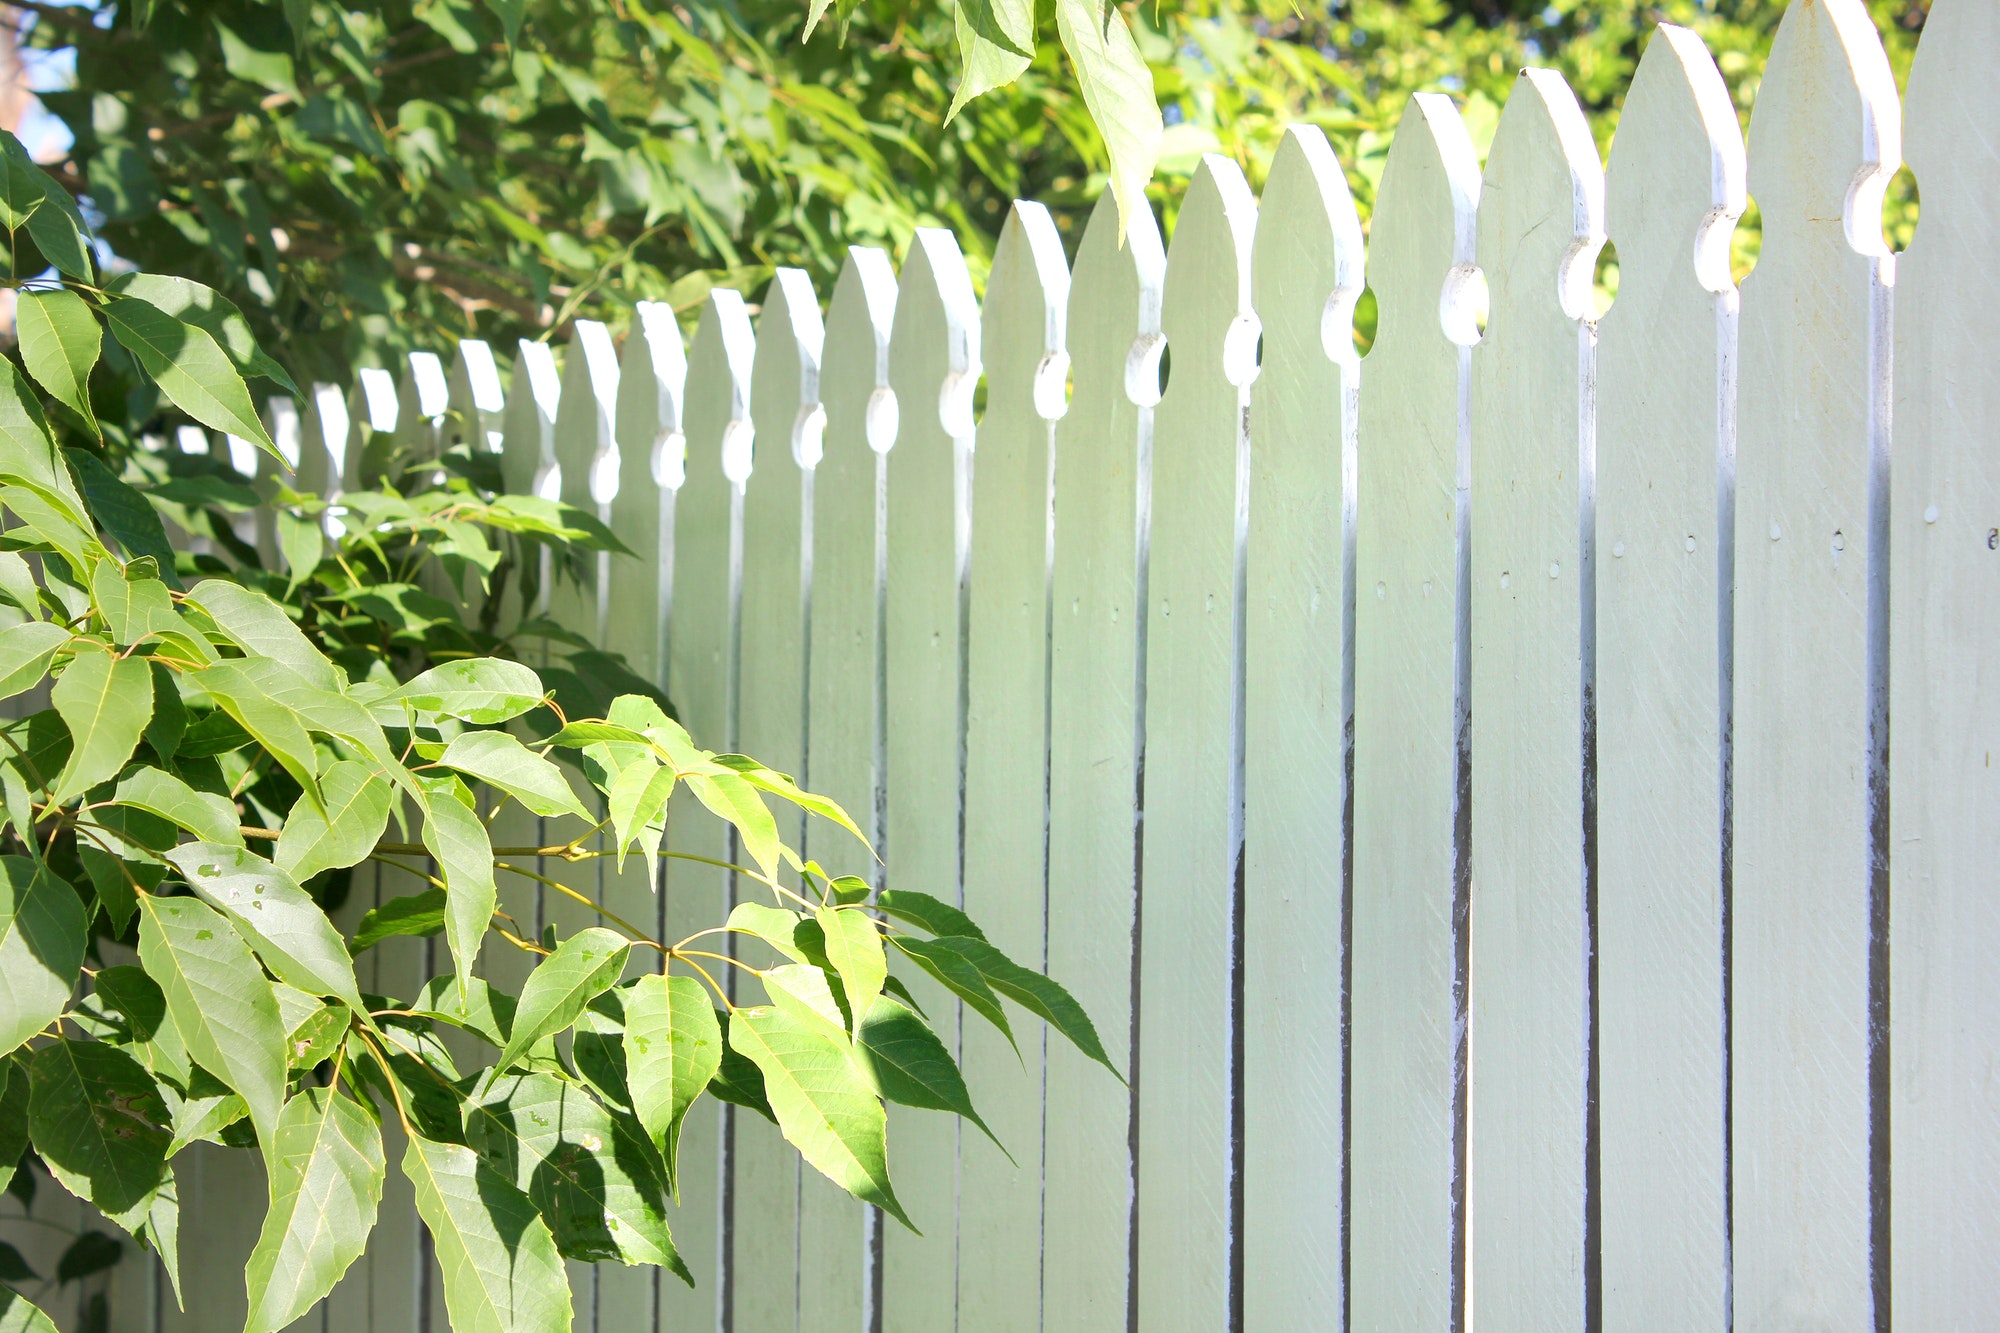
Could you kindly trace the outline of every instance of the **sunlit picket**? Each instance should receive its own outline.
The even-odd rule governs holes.
[[[1662,24],[1636,73],[1607,171],[1572,92],[1554,71],[1523,71],[1482,164],[1448,97],[1413,99],[1387,156],[1366,237],[1334,151],[1315,127],[1290,131],[1259,199],[1235,161],[1212,155],[1194,173],[1172,237],[1102,201],[1076,236],[1026,200],[1007,219],[982,295],[949,231],[919,228],[902,263],[857,246],[831,292],[788,268],[755,293],[716,288],[694,311],[641,301],[624,336],[579,319],[561,345],[464,343],[272,406],[295,467],[257,480],[334,498],[375,487],[370,451],[475,454],[508,485],[596,513],[629,549],[492,594],[663,688],[698,744],[750,754],[841,803],[882,855],[818,842],[801,811],[778,816],[785,842],[837,873],[962,904],[1011,958],[1048,971],[1083,1003],[1121,1080],[1024,1017],[1003,1037],[903,955],[889,959],[965,1073],[887,1113],[895,1193],[914,1228],[848,1197],[744,1105],[702,1104],[683,1132],[672,1233],[695,1287],[659,1270],[570,1260],[578,1330],[626,1333],[1049,1333],[1339,1330],[1531,1333],[1984,1327],[2000,1303],[2000,1025],[1995,1022],[2000,622],[2000,290],[2000,22],[1988,0],[1936,0],[1911,84],[1909,141],[1925,209],[1909,255],[1888,253],[1877,214],[1902,150],[1902,105],[1862,0],[1796,0],[1774,48],[1744,145],[1720,69],[1692,32]],[[263,1176],[202,1144],[181,1176],[183,1313],[151,1267],[120,1274],[115,1333],[236,1328]],[[596,903],[673,939],[715,926],[755,888],[739,838],[677,791],[663,858],[597,862]],[[375,1241],[301,1330],[410,1333],[450,1326],[408,1184],[391,1172]],[[403,938],[363,964],[368,991],[404,995],[452,965],[442,944]],[[517,874],[498,893],[525,936],[583,931],[597,916]],[[1755,190],[1762,251],[1739,296],[1728,241]],[[340,924],[423,881],[370,866]],[[1591,277],[1607,232],[1622,261],[1617,299],[1601,312]],[[542,821],[518,808],[495,822],[494,843],[533,852]],[[489,947],[479,974],[517,990],[527,965]],[[287,528],[264,521],[249,536],[268,561],[290,560]],[[1353,336],[1365,284],[1380,314],[1365,356]],[[39,1263],[50,1243],[0,1224]]]

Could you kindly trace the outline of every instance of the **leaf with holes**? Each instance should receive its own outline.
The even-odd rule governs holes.
[[[227,914],[266,965],[287,984],[309,995],[337,997],[355,1012],[365,1012],[345,941],[316,902],[287,873],[244,847],[208,842],[181,843],[165,854],[187,884],[209,903]]]
[[[168,1115],[152,1076],[129,1054],[104,1042],[61,1040],[38,1049],[27,1063],[31,1089],[29,1125],[32,1142],[43,1159],[82,1185],[91,1202],[107,1215],[124,1213],[147,1200],[162,1181],[170,1136],[164,1126]]]

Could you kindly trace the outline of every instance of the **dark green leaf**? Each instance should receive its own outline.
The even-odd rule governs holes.
[[[85,451],[72,449],[63,451],[80,484],[90,510],[100,527],[114,538],[131,558],[152,557],[157,563],[161,579],[173,587],[179,586],[174,570],[174,554],[158,514],[142,493],[115,475],[98,457]]]
[[[95,1230],[86,1230],[76,1237],[65,1250],[58,1262],[57,1281],[64,1283],[81,1279],[103,1271],[117,1264],[123,1255],[124,1247],[116,1237]]]
[[[882,1097],[907,1106],[954,1112],[978,1126],[1005,1153],[1005,1148],[976,1112],[961,1072],[940,1039],[911,1009],[885,996],[878,996],[858,1024],[855,1041],[856,1058]]]
[[[0,630],[0,700],[11,698],[41,683],[57,650],[71,639],[70,631],[47,621],[28,621]]]
[[[880,894],[875,905],[885,915],[910,923],[936,936],[962,936],[982,940],[986,938],[982,930],[960,909],[928,894],[910,890],[888,889]]]
[[[1099,1063],[1123,1080],[1111,1063],[1087,1014],[1062,986],[1046,976],[1016,964],[990,944],[980,940],[947,937],[932,943],[951,945],[975,964],[993,989],[1026,1008],[1062,1033],[1085,1055]]]
[[[213,289],[187,278],[151,273],[127,273],[108,282],[109,290],[145,301],[176,318],[203,329],[213,337],[239,372],[246,377],[261,376],[271,380],[296,398],[303,395],[281,366],[259,348],[248,322],[235,305]]]
[[[1018,1051],[1005,1013],[996,995],[978,966],[957,944],[962,937],[943,937],[938,940],[924,941],[901,935],[890,935],[890,942],[1002,1032]]]
[[[427,937],[442,933],[445,923],[446,893],[439,889],[427,889],[421,892],[392,899],[364,914],[349,947],[352,954],[356,956],[386,939],[403,936]]]
[[[203,424],[248,440],[277,457],[277,451],[250,401],[248,390],[235,366],[207,331],[177,319],[144,300],[133,297],[113,297],[102,309],[116,339],[128,349],[174,405]]]
[[[0,226],[11,232],[22,228],[44,201],[44,189],[40,179],[41,173],[35,170],[25,151],[0,153]]]
[[[77,1180],[100,1211],[119,1215],[144,1202],[162,1181],[169,1138],[166,1110],[151,1075],[127,1053],[102,1042],[65,1040],[52,1042],[33,1053],[27,1070],[31,1081],[30,1130],[35,1148],[47,1162]]]
[[[22,857],[0,857],[0,1052],[14,1050],[58,1017],[65,1007],[80,970],[87,941],[85,912],[75,891],[46,866]]]

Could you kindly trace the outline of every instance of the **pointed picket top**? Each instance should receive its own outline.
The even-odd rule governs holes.
[[[1619,256],[1619,297],[1599,324],[1596,476],[1597,958],[1601,1271],[1606,1332],[1727,1326],[1726,1264],[1727,1128],[1723,893],[1721,663],[1727,659],[1726,508],[1734,451],[1737,298],[1729,266],[1731,234],[1745,206],[1745,150],[1732,103],[1716,65],[1692,31],[1661,23],[1644,52],[1622,111],[1608,171],[1607,226]]]
[[[824,335],[809,275],[796,268],[778,268],[774,274],[757,319],[751,381],[752,475],[743,495],[738,748],[787,773],[801,774],[806,756],[806,616],[812,558],[806,504],[809,469],[819,456],[824,415],[818,400],[819,361]],[[731,1157],[734,1215],[731,1308],[740,1327],[788,1327],[794,1319],[796,1290],[792,1283],[772,1283],[769,1274],[792,1269],[796,1261],[802,1174],[798,1155],[771,1125],[736,1121]],[[802,811],[774,809],[779,835],[787,847],[807,848],[808,831]]]
[[[1886,493],[1891,259],[1880,232],[1881,194],[1900,162],[1901,110],[1887,60],[1863,0],[1798,0],[1785,12],[1762,77],[1749,133],[1749,187],[1762,215],[1762,251],[1742,287],[1733,610],[1731,1009],[1732,1298],[1739,1322],[1861,1328],[1881,1320],[1877,1194],[1889,1186],[1875,1167],[1882,1109],[1877,1098],[1876,869],[1890,849],[1875,833],[1887,816],[1871,795],[1872,775],[1887,759],[1887,623]]]
[[[502,433],[502,474],[510,493],[554,499],[560,486],[553,440],[561,393],[561,380],[552,348],[545,342],[520,338],[510,392],[503,410]]]
[[[1556,70],[1523,69],[1500,119],[1483,174],[1478,231],[1479,262],[1489,284],[1489,339],[1515,318],[1542,318],[1551,308],[1570,321],[1594,318],[1594,258],[1604,242],[1605,176],[1589,127],[1573,92]]]
[[[1378,325],[1368,360],[1387,354],[1409,340],[1436,350],[1447,342],[1463,345],[1476,342],[1478,334],[1460,296],[1476,266],[1477,215],[1481,194],[1480,160],[1455,104],[1443,93],[1417,93],[1407,105],[1388,154],[1371,221],[1368,267],[1378,302]]]
[[[729,486],[741,486],[748,480],[752,459],[750,387],[757,339],[741,292],[716,287],[704,302],[691,352],[687,406],[688,429],[687,484],[702,478],[723,477]]]
[[[596,320],[577,320],[563,369],[563,381],[554,430],[554,451],[561,474],[561,500],[589,512],[607,510],[616,486],[617,448],[614,431],[619,374],[616,351],[607,326]]]
[[[294,487],[302,493],[319,495],[330,500],[340,493],[345,469],[344,464],[350,433],[346,396],[337,385],[320,382],[312,384],[300,430],[300,455]]]
[[[678,322],[670,305],[639,301],[621,354],[615,427],[619,467],[618,487],[611,506],[610,527],[636,555],[636,562],[614,557],[614,607],[607,630],[606,648],[622,653],[633,669],[645,679],[665,685],[664,641],[671,612],[674,491],[681,482],[685,444],[681,415],[686,376],[686,358]]]
[[[1907,151],[1922,192],[1922,216],[1915,239],[1897,263],[1896,339],[1890,614],[1893,825],[1889,916],[1893,997],[1888,1111],[1894,1172],[1889,1229],[1896,1329],[1977,1328],[2000,1302],[2000,1221],[1991,1205],[2000,1181],[2000,1113],[1991,1072],[2000,1062],[1993,1012],[2000,1008],[2000,974],[1991,964],[2000,940],[2000,897],[1993,893],[1992,867],[2000,864],[2000,797],[1990,756],[2000,747],[2000,715],[1992,688],[1993,645],[2000,640],[1994,497],[2000,494],[2000,384],[1996,384],[1993,311],[2000,306],[1994,203],[2000,196],[2000,78],[2000,6],[1975,0],[1939,0],[1930,8],[1909,82]]]
[[[884,251],[870,247],[849,247],[830,301],[818,387],[826,412],[823,451],[812,477],[812,604],[808,688],[811,747],[802,782],[839,803],[879,847],[877,717],[883,694],[878,643],[878,478],[886,461],[870,441],[876,437],[886,449],[895,435],[894,397],[888,387],[888,350],[897,290],[893,266]],[[801,1307],[818,1311],[826,1328],[863,1325],[863,1283],[856,1278],[851,1256],[866,1252],[863,1206],[813,1171],[800,1178],[798,1231]],[[880,867],[856,841],[825,837],[812,845],[811,854],[831,871],[874,878]]]
[[[491,346],[483,340],[465,339],[458,341],[447,381],[446,405],[457,413],[456,420],[448,419],[440,443],[442,448],[464,443],[472,454],[501,454],[503,448],[505,395]]]
[[[1818,242],[1809,238],[1838,225],[1854,252],[1886,258],[1889,252],[1880,227],[1880,209],[1888,183],[1901,165],[1902,106],[1884,47],[1863,0],[1814,0],[1790,5],[1779,26],[1758,88],[1757,107],[1749,129],[1749,190],[1759,203],[1764,233],[1758,269],[1775,260],[1811,265]]]
[[[1069,274],[1056,224],[1041,204],[1015,201],[1002,228],[981,310],[987,405],[978,426],[969,580],[964,906],[1009,957],[1038,959],[1044,942],[1044,873],[1050,475],[1056,423],[1066,410],[1069,357],[1065,348]],[[963,1030],[961,1060],[967,1084],[987,1123],[1017,1160],[966,1144],[960,1159],[958,1303],[994,1328],[1034,1328],[1042,1302],[1042,1197],[1038,1168],[1044,1125],[1040,1068],[1023,1066],[1006,1038],[981,1024]]]
[[[1137,874],[1135,802],[1141,729],[1144,515],[1163,342],[1160,330],[1165,251],[1151,210],[1134,212],[1120,244],[1118,206],[1108,190],[1097,199],[1080,242],[1069,291],[1066,346],[1072,358],[1069,409],[1057,426],[1055,558],[1052,579],[1048,971],[1064,979],[1121,1065],[1129,1051],[1132,1018],[1130,953],[1101,942],[1132,939]],[[1130,1215],[1129,1094],[1090,1062],[1059,1042],[1047,1051],[1045,1103],[1052,1132],[1045,1142],[1044,1307],[1075,1312],[1073,1327],[1126,1328]]]
[[[735,503],[735,488],[747,479],[750,448],[749,392],[755,340],[743,297],[733,289],[715,288],[704,301],[691,351],[687,378],[685,475],[677,492],[674,526],[675,601],[669,636],[671,663],[669,691],[689,728],[704,744],[716,749],[734,744],[734,674],[732,609],[736,587],[740,513]]]
[[[357,370],[355,383],[348,397],[350,432],[344,453],[342,486],[346,490],[359,490],[374,485],[382,459],[368,457],[370,441],[378,434],[394,436],[399,416],[396,380],[389,370],[378,367],[362,367]]]
[[[891,339],[890,375],[898,410],[898,429],[887,459],[886,642],[887,717],[886,838],[895,860],[891,884],[921,885],[953,902],[960,888],[961,698],[964,581],[969,545],[974,391],[980,372],[978,309],[961,250],[948,230],[919,228],[903,263]],[[889,1131],[898,1144],[905,1206],[927,1220],[922,1237],[891,1230],[883,1236],[883,1326],[927,1328],[947,1326],[954,1318],[956,1130],[937,1118],[892,1110]],[[956,1028],[946,1020],[944,1041],[956,1047]]]
[[[1244,1321],[1254,1327],[1307,1327],[1343,1305],[1339,1268],[1324,1257],[1341,1252],[1340,1213],[1323,1202],[1342,1195],[1342,1007],[1338,989],[1324,986],[1324,941],[1340,938],[1344,904],[1342,821],[1323,817],[1346,784],[1351,691],[1348,636],[1358,356],[1353,339],[1353,310],[1363,285],[1363,241],[1359,218],[1331,146],[1317,126],[1293,125],[1279,143],[1259,206],[1264,216],[1285,221],[1256,231],[1252,280],[1265,348],[1252,395],[1252,468],[1246,558],[1246,622],[1244,1010],[1260,1018],[1246,1024],[1244,1039]]]
[[[1138,1112],[1137,1191],[1149,1202],[1137,1235],[1137,1326],[1173,1333],[1225,1326],[1230,1321],[1230,1238],[1240,1218],[1231,1189],[1232,1088],[1237,1014],[1231,984],[1242,829],[1240,728],[1244,503],[1247,497],[1249,387],[1256,376],[1260,325],[1253,308],[1251,274],[1258,209],[1240,167],[1226,156],[1205,155],[1189,186],[1167,252],[1161,320],[1173,361],[1157,413],[1152,467],[1147,622],[1147,697],[1143,907],[1138,1065],[1144,1072]]]
[[[397,417],[396,446],[398,453],[408,460],[435,458],[440,449],[439,436],[450,395],[448,380],[441,359],[433,352],[418,350],[409,353],[397,384]]]

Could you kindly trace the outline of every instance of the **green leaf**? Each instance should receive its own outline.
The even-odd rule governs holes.
[[[776,1126],[777,1119],[770,1106],[761,1072],[754,1062],[725,1042],[722,1047],[720,1066],[707,1087],[707,1092],[718,1100],[753,1110]],[[714,1012],[719,1032],[727,1022],[727,1016],[719,1009]]]
[[[277,532],[280,548],[289,571],[288,590],[294,589],[315,571],[324,556],[325,535],[318,519],[312,516],[301,516],[288,509],[280,509],[277,513]]]
[[[96,455],[75,448],[62,451],[82,488],[83,495],[99,526],[116,540],[128,555],[134,558],[151,557],[156,561],[161,579],[171,587],[180,587],[174,572],[174,554],[158,513],[141,492],[118,477]]]
[[[307,800],[324,810],[324,802],[316,778],[317,757],[311,738],[297,712],[274,698],[256,673],[246,669],[246,660],[223,661],[189,674],[187,680],[205,692],[304,789]],[[200,723],[188,731],[182,747],[185,754],[203,753],[194,743]]]
[[[456,777],[434,777],[416,774],[416,783],[423,801],[422,843],[437,862],[447,895],[445,932],[461,987],[469,979],[497,902],[490,838],[486,827],[471,806],[463,785]]]
[[[135,358],[173,404],[204,425],[249,440],[276,457],[281,457],[254,409],[242,376],[208,331],[174,318],[149,302],[133,297],[113,297],[102,309],[115,337]]]
[[[501,19],[510,47],[515,41],[527,9],[527,0],[486,0],[487,6]]]
[[[59,1333],[57,1326],[49,1317],[27,1299],[11,1289],[0,1287],[0,1333]]]
[[[325,870],[355,866],[373,850],[387,825],[393,794],[388,783],[363,762],[341,759],[329,765],[319,780],[325,807],[323,811],[303,801],[295,805],[287,816],[272,860],[295,880],[302,882]]]
[[[450,741],[435,762],[487,783],[511,795],[534,814],[551,817],[569,814],[588,820],[590,815],[556,764],[528,750],[511,733],[496,731],[464,731]]]
[[[72,737],[73,751],[50,799],[56,805],[66,804],[101,782],[116,776],[132,755],[152,713],[152,677],[148,662],[137,658],[116,658],[107,652],[83,650],[74,657],[51,691],[51,699]]]
[[[994,990],[1019,1004],[1061,1032],[1086,1056],[1102,1065],[1123,1081],[1123,1077],[1112,1065],[1086,1012],[1060,984],[1040,973],[1016,964],[991,944],[979,939],[948,938],[934,943],[950,943],[975,964]]]
[[[966,937],[944,937],[938,940],[924,941],[901,935],[891,935],[888,941],[1001,1031],[1019,1052],[1005,1013],[995,993],[976,963],[959,946]]]
[[[26,370],[41,386],[83,420],[95,436],[101,436],[89,399],[88,379],[99,357],[102,337],[97,320],[85,300],[67,288],[52,290],[23,290],[18,297],[16,318],[20,349]]]
[[[89,519],[83,503],[55,445],[42,410],[11,361],[0,361],[0,480],[29,488],[63,518],[89,532]]]
[[[746,756],[730,754],[713,755],[713,762],[736,772],[754,787],[781,797],[799,807],[837,824],[868,846],[868,840],[841,806],[829,798],[800,789],[791,777],[767,768]]]
[[[493,988],[484,979],[473,978],[467,984],[461,1001],[454,978],[435,977],[428,981],[409,1006],[418,1016],[439,1020],[473,1033],[497,1049],[505,1046],[508,1034],[512,1029],[518,1002],[515,996]],[[554,1052],[553,1038],[544,1046],[530,1053],[531,1057]],[[427,894],[413,895],[423,899]]]
[[[135,271],[112,279],[106,288],[121,295],[140,299],[177,318],[204,330],[218,343],[236,369],[246,377],[261,376],[270,380],[296,398],[303,396],[282,366],[259,348],[248,322],[235,305],[213,289],[187,278]]]
[[[1034,43],[1034,0],[956,0],[953,17],[963,66],[959,85],[947,115],[947,123],[976,95],[1013,83],[1032,63]]]
[[[207,613],[225,635],[250,656],[274,659],[294,672],[312,688],[337,693],[344,682],[334,665],[312,644],[279,605],[263,594],[226,580],[211,579],[198,584],[188,594],[188,599]]]
[[[169,1160],[195,1142],[221,1143],[221,1132],[247,1118],[247,1106],[239,1095],[225,1091],[219,1094],[212,1093],[186,1098],[172,1108],[174,1135],[168,1149]]]
[[[625,726],[605,722],[584,721],[568,723],[544,743],[554,748],[580,748],[599,743],[648,745],[649,741],[644,733]]]
[[[98,562],[91,575],[92,598],[111,633],[114,643],[122,647],[139,643],[158,632],[168,632],[183,635],[187,632],[176,614],[166,585],[160,580],[141,573],[144,567],[137,563],[121,571],[116,562],[107,559]]]
[[[345,941],[315,901],[290,876],[269,861],[241,847],[209,842],[184,843],[165,854],[186,881],[201,897],[228,914],[262,960],[285,983],[311,995],[334,996],[358,1012],[365,1012]]]
[[[1123,12],[1098,0],[1055,0],[1059,36],[1077,74],[1079,87],[1093,122],[1104,136],[1110,163],[1110,186],[1120,210],[1119,238],[1122,245],[1129,218],[1149,206],[1144,195],[1158,159],[1164,124],[1156,97],[1151,70],[1135,42]]]
[[[622,872],[627,846],[639,841],[648,829],[663,823],[665,809],[676,781],[674,770],[659,765],[648,756],[622,768],[606,792],[606,809],[612,821],[618,854],[617,866]]]
[[[56,651],[71,638],[69,631],[58,625],[43,621],[29,621],[0,630],[0,700],[10,698],[32,688],[43,680]]]
[[[117,803],[146,811],[167,820],[204,841],[242,847],[243,840],[236,808],[227,797],[208,792],[198,792],[178,777],[157,768],[142,766],[130,770],[120,781],[112,797]]]
[[[373,1116],[351,1099],[331,1089],[306,1086],[286,1105],[278,1123],[272,1162],[269,1209],[245,1274],[250,1315],[244,1333],[275,1333],[302,1316],[329,1291],[365,1249],[383,1192],[386,1165],[380,1133]]]
[[[890,1187],[886,1157],[886,1118],[882,1105],[864,1081],[849,1050],[803,1020],[775,1007],[741,1007],[729,1015],[729,1045],[758,1065],[779,1129],[811,1165],[857,1198],[882,1209],[915,1230]]]
[[[45,614],[40,591],[23,556],[15,551],[0,551],[0,600],[10,603],[31,619],[42,619]]]
[[[746,931],[763,941],[779,953],[797,963],[807,963],[808,957],[795,942],[795,932],[802,918],[799,913],[754,902],[742,902],[733,907],[725,925],[731,929]]]
[[[912,924],[936,936],[961,936],[981,940],[986,938],[983,932],[962,910],[931,895],[911,890],[889,890],[881,891],[875,905],[883,914]]]
[[[432,1235],[442,1275],[448,1316],[453,1333],[569,1333],[573,1316],[566,1269],[547,1226],[528,1197],[466,1147],[412,1136],[400,1165],[414,1186],[416,1209]]]
[[[651,974],[640,978],[625,997],[624,1054],[633,1109],[666,1163],[668,1183],[678,1200],[677,1158],[680,1134],[688,1111],[719,1071],[724,1048],[721,1030],[704,986],[692,977]]]
[[[11,161],[10,169],[29,173],[42,188],[44,205],[32,211],[26,223],[30,236],[47,260],[66,276],[86,283],[93,279],[88,229],[75,203],[64,188],[31,160],[17,137],[10,133],[0,136],[0,148]],[[114,145],[104,145],[103,153],[108,156]]]
[[[87,941],[87,922],[83,906],[74,889],[43,864],[18,856],[0,857],[0,1052],[12,1051],[62,1014],[81,968]]]
[[[503,1071],[511,1067],[537,1041],[570,1025],[590,1000],[618,982],[631,951],[623,937],[603,928],[591,927],[572,935],[537,965],[523,986],[512,1032],[495,1067]]]
[[[420,674],[391,696],[422,712],[438,713],[481,726],[497,725],[540,706],[544,693],[541,682],[533,671],[519,663],[493,658],[473,658],[444,663]]]
[[[287,1072],[286,1037],[272,990],[249,947],[222,916],[196,899],[148,896],[140,900],[139,949],[142,967],[161,986],[170,1016],[191,1057],[243,1096],[260,1141],[268,1152],[283,1103]]]
[[[635,1119],[606,1109],[581,1088],[545,1072],[497,1077],[464,1111],[468,1142],[497,1173],[510,1178],[531,1200],[550,1227],[560,1254],[583,1263],[611,1260],[664,1266],[694,1285],[673,1244],[665,1216],[666,1196],[653,1150]]]
[[[19,230],[44,202],[44,189],[40,177],[26,153],[0,152],[0,226],[11,232]]]
[[[169,1139],[166,1110],[151,1075],[127,1052],[101,1042],[62,1039],[42,1047],[27,1061],[31,1090],[30,1136],[43,1159],[81,1183],[91,1202],[108,1215],[126,1212],[145,1201],[162,1181]]]
[[[836,994],[839,983],[833,975],[816,965],[786,965],[765,970],[760,978],[766,993],[778,1008],[821,1029],[828,1037],[844,1047],[850,1044],[844,994]]]
[[[976,1125],[1005,1153],[1006,1149],[976,1112],[960,1070],[938,1036],[910,1008],[885,996],[877,997],[858,1024],[855,1042],[856,1060],[882,1097],[906,1106],[954,1112]]]
[[[752,785],[737,775],[710,776],[695,774],[685,778],[690,790],[708,810],[732,824],[741,836],[743,848],[767,877],[776,878],[780,846],[775,821],[763,800]]]
[[[30,1079],[27,1062],[30,1056],[24,1054],[0,1061],[0,1117],[0,1190],[10,1184],[28,1143],[29,1131]],[[0,1281],[7,1276],[0,1273]]]
[[[882,990],[887,973],[882,937],[873,918],[861,911],[823,906],[815,910],[815,917],[823,932],[825,953],[841,980],[850,1012],[857,1019],[868,1013]]]
[[[364,914],[357,926],[355,935],[349,946],[350,953],[356,956],[386,939],[404,936],[427,937],[441,933],[444,929],[447,897],[444,891],[434,888],[392,899]],[[475,977],[468,984],[480,984]]]

